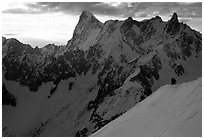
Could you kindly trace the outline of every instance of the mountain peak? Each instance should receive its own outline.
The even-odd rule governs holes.
[[[88,38],[91,32],[98,30],[97,32],[99,33],[99,30],[102,28],[103,24],[104,23],[102,23],[90,12],[86,10],[83,10],[81,14],[78,22],[76,26],[74,31],[72,40],[68,43],[71,43],[73,47],[74,46],[76,46],[73,44],[77,44],[79,46],[80,46],[79,44],[82,44],[83,41],[83,44],[87,44],[84,41]],[[92,33],[92,39],[94,38],[93,36],[96,35],[96,34],[93,35],[93,33]],[[89,41],[90,43],[90,40]]]
[[[88,20],[92,18],[95,19],[96,19],[94,15],[89,11],[85,10],[83,10],[80,16],[80,21]]]
[[[102,24],[91,12],[90,12],[86,10],[83,10],[80,16],[79,21],[76,28],[84,26],[87,24],[89,25],[87,26],[99,25],[101,28]]]
[[[87,24],[90,20],[91,22],[92,23],[98,23],[102,24],[92,13],[86,10],[83,10],[80,16],[78,24],[82,25]]]
[[[177,13],[174,12],[170,20],[173,21],[179,22],[178,21],[178,17]]]
[[[133,21],[132,17],[128,17],[129,18],[125,20],[129,21]]]
[[[83,10],[81,14],[81,15],[94,16],[91,12],[87,10]]]
[[[177,34],[179,31],[180,27],[178,19],[178,17],[177,13],[174,12],[171,18],[168,22],[167,27],[168,25],[166,32],[172,34],[170,35]]]
[[[162,20],[162,18],[161,17],[157,15],[155,18],[155,19]]]

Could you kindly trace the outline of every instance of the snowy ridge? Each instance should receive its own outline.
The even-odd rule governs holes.
[[[153,94],[121,116],[104,127],[91,136],[139,136],[137,137],[146,136],[202,136],[202,95],[202,79],[201,77],[196,80],[178,85],[166,85],[160,88],[156,91]]]

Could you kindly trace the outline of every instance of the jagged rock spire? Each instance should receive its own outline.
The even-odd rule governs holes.
[[[100,24],[101,27],[102,25],[102,24],[90,11],[84,10],[83,10],[80,16],[79,21],[77,25],[78,26],[84,26],[86,24],[91,24],[89,23],[94,24]]]
[[[177,13],[174,12],[173,15],[169,21],[168,20],[167,28],[166,32],[172,35],[176,34],[176,32],[177,34],[180,28],[179,21],[178,22],[178,17]]]
[[[83,10],[80,16],[79,23],[90,20],[94,20],[98,21],[98,19],[96,19],[96,17],[90,12],[86,10]]]
[[[82,42],[84,42],[87,38],[92,30],[95,29],[100,28],[100,30],[103,26],[103,23],[102,23],[90,12],[86,10],[83,10],[80,16],[77,26],[75,28],[72,39],[71,41],[67,43],[67,45],[71,44],[72,46],[73,47],[78,45]],[[83,38],[83,41],[82,40]]]
[[[174,12],[170,20],[172,22],[180,22],[178,21],[178,17],[177,13]]]

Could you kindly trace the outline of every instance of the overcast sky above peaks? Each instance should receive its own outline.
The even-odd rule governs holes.
[[[161,3],[155,2],[136,3],[136,2],[131,3],[131,2],[126,3],[122,2],[111,2],[113,3],[105,2],[52,2],[45,2],[23,3],[9,2],[11,3],[4,3],[2,13],[2,22],[3,36],[9,38],[13,37],[18,39],[24,43],[30,43],[33,47],[37,46],[41,47],[49,43],[55,43],[59,45],[64,44],[72,37],[73,31],[79,19],[79,16],[83,10],[87,10],[93,13],[101,22],[105,22],[106,20],[115,19],[123,20],[129,17],[132,17],[137,20],[141,20],[153,17],[157,15],[161,16],[164,21],[169,20],[174,12],[178,13],[179,19],[181,22],[185,22],[193,28],[200,32],[202,31],[202,3],[174,3],[169,3],[165,2]]]

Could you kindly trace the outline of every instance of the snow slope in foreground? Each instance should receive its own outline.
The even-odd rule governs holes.
[[[190,82],[172,86],[170,85],[166,85],[157,90],[153,94],[121,116],[107,125],[97,132],[92,135],[93,136],[153,136],[198,136],[202,136],[202,79],[200,76],[197,80]]]

